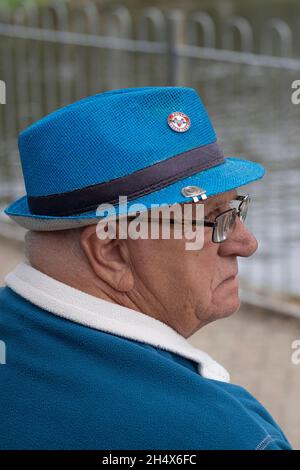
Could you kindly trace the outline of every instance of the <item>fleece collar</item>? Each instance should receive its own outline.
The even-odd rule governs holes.
[[[229,374],[224,368],[204,352],[194,347],[181,335],[164,323],[147,315],[129,308],[100,299],[60,282],[36,269],[27,263],[21,263],[10,273],[5,277],[5,283],[15,292],[30,302],[51,313],[88,327],[151,345],[157,348],[171,352],[194,361],[198,364],[198,370],[200,375],[207,378],[225,382],[229,382]]]

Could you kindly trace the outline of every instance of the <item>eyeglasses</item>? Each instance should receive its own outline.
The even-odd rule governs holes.
[[[243,224],[244,223],[247,215],[248,209],[251,199],[249,195],[237,195],[230,203],[237,201],[241,201],[237,208],[233,207],[223,212],[216,216],[214,221],[211,221],[204,218],[200,220],[193,218],[189,221],[192,225],[201,225],[212,228],[212,241],[215,243],[221,243],[228,239],[232,233],[236,222],[237,216]],[[178,224],[183,226],[185,222],[181,220],[171,219],[167,221],[172,225]],[[156,219],[151,217],[151,222],[159,222],[165,219]],[[136,216],[128,216],[129,220],[135,219]],[[144,219],[139,218],[140,221]],[[148,217],[144,220],[147,221]]]
[[[248,209],[251,199],[248,194],[244,196],[239,194],[234,200],[241,201],[237,208],[232,208],[219,214],[214,221],[209,221],[204,219],[203,226],[211,227],[213,228],[212,235],[212,241],[215,243],[219,243],[223,242],[229,238],[233,231],[236,222],[236,218],[239,217],[240,221],[244,223],[247,215]]]

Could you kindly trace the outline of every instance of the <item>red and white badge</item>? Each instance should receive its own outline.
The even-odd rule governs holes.
[[[174,112],[168,116],[168,123],[171,128],[172,129],[177,132],[185,132],[190,128],[191,122],[188,116],[185,114],[181,112]]]

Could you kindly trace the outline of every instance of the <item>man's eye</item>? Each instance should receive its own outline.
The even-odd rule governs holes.
[[[212,217],[214,214],[213,210],[212,212],[210,212],[204,216],[207,218],[212,218]]]
[[[224,212],[225,209],[223,208],[217,208],[212,211],[208,213],[206,217],[209,218],[214,218],[221,213]]]
[[[229,203],[227,203],[221,206],[217,207],[206,215],[206,218],[213,219],[219,215],[220,214],[231,208],[231,204]]]

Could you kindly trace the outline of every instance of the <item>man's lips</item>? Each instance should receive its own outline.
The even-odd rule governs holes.
[[[226,283],[232,281],[237,280],[238,274],[238,272],[235,273],[230,276],[226,278],[222,281],[220,282],[218,286],[223,285],[221,284]]]
[[[233,279],[237,277],[238,273],[237,273],[235,274],[234,274],[225,279],[226,280],[224,281],[229,280]]]

